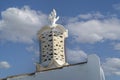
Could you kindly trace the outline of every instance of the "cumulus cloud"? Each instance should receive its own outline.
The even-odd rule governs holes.
[[[1,13],[2,20],[1,18],[0,23],[0,39],[2,40],[6,40],[14,42],[21,42],[28,43],[32,43],[35,36],[36,36],[36,32],[45,24],[47,23],[47,16],[41,12],[40,11],[36,11],[31,9],[27,6],[24,6],[24,7],[20,9],[18,8],[9,8],[2,12]]]
[[[120,58],[107,58],[105,63],[102,64],[104,65],[102,65],[106,75],[111,75],[111,74],[120,76]]]
[[[0,40],[3,41],[7,40],[8,41],[16,42],[33,43],[34,38],[35,39],[37,31],[42,27],[42,26],[47,24],[47,15],[42,13],[43,12],[33,10],[28,7],[29,6],[24,6],[24,7],[20,9],[21,8],[9,8],[2,12],[1,13],[2,20],[1,18],[0,22]],[[119,19],[115,17],[105,18],[106,17],[98,12],[95,13],[81,14],[76,17],[71,18],[68,20],[68,24],[66,25],[69,30],[70,35],[73,37],[75,42],[84,43],[93,43],[102,41],[107,40],[120,40],[120,29],[119,24],[120,26],[120,21]],[[82,19],[86,19],[85,21],[83,20],[82,22]],[[102,17],[102,21],[101,19]]]
[[[106,40],[120,40],[120,34],[119,36],[120,32],[120,25],[119,27],[120,23],[120,19],[119,19],[115,17],[105,18],[101,20],[102,19],[89,19],[85,21],[83,20],[82,22],[79,18],[80,17],[75,17],[79,19],[77,19],[73,18],[74,22],[70,22],[66,25],[69,31],[70,35],[72,35],[72,38],[73,36],[75,42],[84,43],[93,43],[100,42]],[[72,21],[72,17],[71,20],[69,21]],[[88,17],[88,15],[85,16]],[[91,16],[90,13],[89,15]],[[100,13],[99,14],[100,16]]]
[[[80,50],[77,50],[67,49],[66,56],[67,54],[67,61],[71,64],[83,62],[86,62],[87,60],[87,55],[84,51]]]
[[[1,61],[0,64],[0,69],[6,68],[4,69],[10,68],[10,67],[9,63],[5,61]]]

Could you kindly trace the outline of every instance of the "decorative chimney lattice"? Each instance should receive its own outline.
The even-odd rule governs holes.
[[[53,12],[52,11],[50,17],[51,25],[47,26],[45,26],[41,29],[40,30],[38,33],[38,38],[40,43],[41,43],[40,47],[41,47],[40,51],[41,50],[40,56],[41,58],[40,63],[41,61],[40,65],[47,69],[49,68],[56,67],[63,67],[61,66],[66,65],[65,53],[65,49],[64,45],[65,41],[64,43],[66,37],[68,37],[68,30],[65,29],[62,25],[54,23],[60,18],[58,16],[56,20],[56,12],[54,9]]]

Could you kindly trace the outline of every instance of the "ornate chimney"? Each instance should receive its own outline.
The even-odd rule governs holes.
[[[38,31],[38,37],[40,45],[41,50],[40,53],[40,64],[37,64],[37,71],[47,70],[50,69],[60,67],[64,67],[62,66],[67,65],[66,61],[65,50],[64,43],[65,45],[65,38],[68,37],[68,30],[67,30],[61,25],[60,24],[56,24],[56,22],[59,18],[60,17],[56,17],[56,12],[53,8],[53,12],[51,12],[50,16],[49,14],[49,19],[51,24],[47,26],[45,26]]]

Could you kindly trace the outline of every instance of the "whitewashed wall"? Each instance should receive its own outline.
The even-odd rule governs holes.
[[[39,72],[34,75],[30,76],[20,76],[6,79],[9,80],[102,80],[100,73],[100,61],[98,56],[94,55],[89,55],[88,58],[88,63],[84,64],[75,65],[73,66],[65,67],[62,69],[58,69],[49,71]]]

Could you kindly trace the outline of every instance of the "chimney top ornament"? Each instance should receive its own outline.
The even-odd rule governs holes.
[[[56,10],[54,8],[52,12],[50,13],[52,14],[49,14],[50,26],[51,28],[55,28],[57,26],[56,22],[58,21],[59,17],[59,15],[57,18]]]

